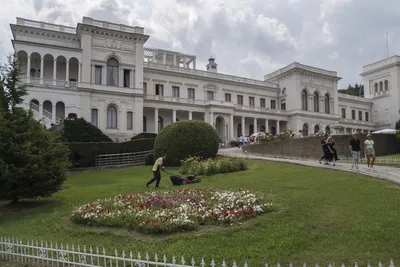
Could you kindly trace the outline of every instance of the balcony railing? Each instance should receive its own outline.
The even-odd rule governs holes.
[[[222,74],[220,73],[216,73],[205,71],[186,68],[179,67],[175,66],[160,64],[149,62],[144,62],[144,67],[164,70],[176,72],[191,74],[200,76],[220,79],[249,84],[262,86],[274,88],[278,88],[277,84],[267,82],[259,80],[244,78],[231,75]]]
[[[43,22],[32,20],[21,18],[17,18],[17,25],[25,26],[30,27],[38,28],[55,31],[68,33],[75,34],[76,34],[76,28],[67,26],[54,24],[50,23]]]
[[[136,26],[134,27],[130,26],[121,24],[117,24],[105,21],[96,20],[92,18],[88,17],[83,17],[83,23],[86,24],[95,26],[101,28],[120,31],[124,32],[133,33],[143,34],[144,33],[144,29],[145,28]]]
[[[372,122],[368,121],[364,121],[358,120],[348,119],[340,118],[339,121],[341,123],[347,123],[357,125],[375,126],[376,126],[376,124]]]
[[[42,85],[47,87],[62,88],[70,88],[75,89],[78,87],[78,83],[73,81],[57,80],[49,79],[45,79],[41,80],[40,78],[32,77],[20,77],[20,81],[29,85]]]

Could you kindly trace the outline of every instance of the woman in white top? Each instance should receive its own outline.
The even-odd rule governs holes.
[[[367,158],[368,167],[373,168],[373,167],[376,157],[374,149],[374,142],[372,139],[371,133],[367,135],[367,140],[365,140],[364,145],[364,153],[366,154]],[[372,158],[372,162],[371,160]]]

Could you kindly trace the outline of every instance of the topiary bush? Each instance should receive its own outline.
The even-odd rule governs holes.
[[[151,133],[143,132],[131,138],[131,141],[141,139],[147,138],[151,138],[155,139],[157,135],[156,133]]]
[[[194,120],[187,120],[185,121],[179,121],[169,125],[162,129],[155,139],[155,147],[154,145],[155,156],[158,157],[165,153],[167,156],[168,165],[173,166],[180,166],[180,161],[191,156],[198,156],[204,158],[215,158],[217,154],[219,146],[219,138],[213,127],[204,121]]]
[[[155,157],[154,153],[150,153],[146,155],[145,158],[145,165],[153,165],[155,162]]]
[[[112,142],[112,140],[99,129],[95,126],[81,118],[74,120],[65,120],[63,129],[61,134],[63,138],[64,142]]]

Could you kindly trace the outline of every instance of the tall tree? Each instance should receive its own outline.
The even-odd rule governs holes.
[[[26,86],[20,82],[20,72],[17,58],[9,55],[7,64],[3,65],[0,69],[0,152],[0,199],[16,202],[20,199],[25,198],[47,197],[59,190],[66,177],[65,171],[69,164],[69,150],[61,141],[58,135],[44,129],[39,122],[34,120],[30,111],[27,111],[20,107],[27,92]]]

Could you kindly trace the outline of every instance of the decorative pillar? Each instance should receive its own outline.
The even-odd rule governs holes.
[[[52,105],[52,123],[56,123],[56,105]]]
[[[102,67],[102,74],[101,81],[102,79],[101,83],[102,85],[106,85],[107,83],[107,66],[105,63]]]
[[[44,66],[44,59],[45,58],[41,57],[40,66],[40,84],[43,84]]]
[[[66,61],[66,81],[69,81],[69,61]]]
[[[175,123],[176,121],[176,110],[175,109],[171,110],[173,111],[172,116],[172,122]]]
[[[278,119],[276,122],[276,130],[278,136],[280,133],[280,122]]]
[[[183,55],[183,68],[187,68],[186,59],[185,55],[184,57]]]
[[[320,108],[320,113],[325,113],[325,98],[323,97],[321,97],[321,102],[320,100],[321,106],[320,104],[321,110]]]
[[[134,77],[134,71],[136,70],[132,69],[130,71],[130,83],[129,87],[131,88],[135,88]]]
[[[254,133],[257,133],[258,131],[257,126],[258,128],[257,123],[257,118],[254,118]]]
[[[242,116],[241,121],[242,135],[245,136],[246,136],[245,131],[245,117],[243,117]]]
[[[57,60],[54,60],[53,63],[53,85],[56,85],[57,83],[57,74],[56,76],[57,70]]]
[[[234,118],[233,114],[230,114],[229,130],[230,134],[230,140],[234,140],[235,139],[234,136]]]
[[[154,121],[155,133],[158,133],[158,129],[159,131],[158,126],[158,108],[155,108],[154,117]]]
[[[192,120],[192,111],[189,111],[189,118],[187,119]]]
[[[175,53],[173,56],[173,66],[177,66],[177,61]]]
[[[269,125],[269,120],[267,119],[265,119],[265,132],[268,133],[270,132]]]
[[[39,120],[43,118],[43,104],[41,103],[39,103],[39,116],[38,114]]]
[[[209,116],[210,114],[210,119],[209,124],[214,128],[215,128],[214,125],[214,123],[213,112],[210,112]]]
[[[194,58],[193,63],[193,69],[196,70],[196,60]]]
[[[78,79],[77,77],[78,83],[80,83],[81,79],[81,62],[78,62]]]
[[[124,72],[123,68],[119,67],[119,70],[118,85],[116,86],[120,87],[124,87]]]
[[[27,71],[27,77],[29,80],[30,82],[30,76],[31,62],[31,58],[29,55],[27,58],[27,68],[26,73]]]
[[[166,65],[166,54],[164,51],[163,56],[163,64]]]

